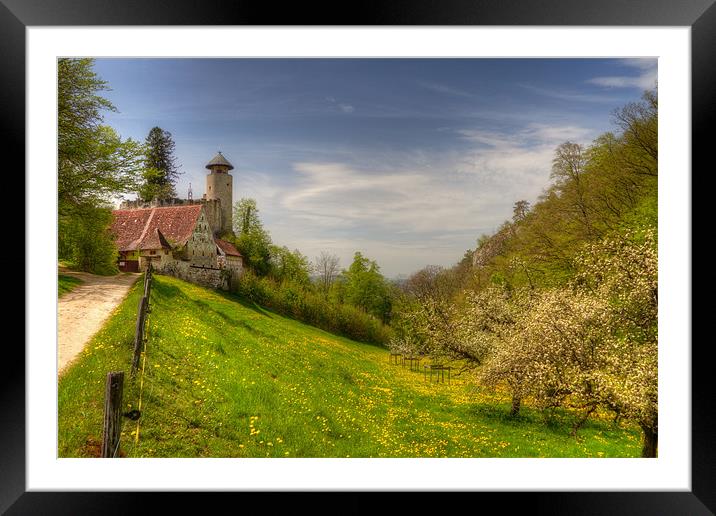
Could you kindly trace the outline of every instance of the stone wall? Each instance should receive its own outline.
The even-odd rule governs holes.
[[[154,250],[155,254],[151,254],[151,250],[145,250],[140,253],[139,262],[139,270],[144,271],[147,266],[148,260],[151,260],[155,269],[164,267],[168,263],[174,261],[171,251],[164,249],[160,249],[158,250]]]
[[[119,209],[144,209],[158,207],[163,207],[178,206],[200,204],[202,200],[191,200],[176,198],[171,198],[169,199],[155,199],[150,201],[134,200],[125,200],[120,203]]]
[[[161,269],[157,268],[157,272],[173,276],[186,281],[206,287],[218,289],[228,290],[228,285],[222,274],[221,269],[213,268],[204,268],[196,266],[192,266],[190,262],[175,260],[164,265]]]

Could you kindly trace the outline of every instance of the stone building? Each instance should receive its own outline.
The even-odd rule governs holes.
[[[119,209],[129,209],[192,205],[198,204],[204,206],[205,214],[214,233],[219,234],[233,234],[232,223],[232,217],[233,199],[232,195],[233,187],[233,178],[228,172],[235,167],[219,152],[204,167],[210,170],[206,177],[206,191],[202,198],[198,200],[191,199],[191,194],[188,199],[173,198],[167,199],[155,199],[150,201],[134,200],[123,201]]]
[[[207,176],[206,194],[200,201],[175,199],[145,203],[138,201],[126,201],[113,213],[114,217],[111,229],[119,250],[118,268],[123,271],[143,271],[150,260],[156,272],[169,274],[206,286],[226,288],[230,278],[238,277],[243,272],[243,263],[241,255],[231,243],[220,237],[226,235],[232,235],[232,176],[227,173],[234,168],[219,152],[205,167],[211,171]]]

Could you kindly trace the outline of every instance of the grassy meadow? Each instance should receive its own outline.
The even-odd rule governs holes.
[[[389,352],[381,347],[358,343],[272,313],[227,293],[209,290],[169,277],[156,275],[151,295],[148,338],[143,377],[125,379],[124,398],[126,410],[139,408],[140,392],[142,416],[138,423],[124,418],[120,455],[135,457],[640,457],[640,430],[605,418],[589,420],[574,439],[569,434],[576,415],[561,410],[546,414],[524,406],[520,417],[509,418],[509,397],[480,388],[465,377],[454,378],[451,385],[426,382],[422,374],[389,363]],[[129,374],[136,314],[142,286],[140,281],[75,363],[59,380],[59,457],[98,457],[106,372],[120,369]]]

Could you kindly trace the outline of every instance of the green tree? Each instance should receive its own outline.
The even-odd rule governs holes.
[[[97,274],[106,275],[116,274],[118,270],[116,264],[118,253],[114,239],[108,230],[112,220],[112,214],[110,208],[96,207],[87,204],[75,217],[65,218],[59,229],[65,234],[64,245],[68,247],[67,258],[80,269]]]
[[[143,150],[140,144],[130,139],[122,140],[112,128],[103,124],[102,110],[117,111],[110,101],[99,94],[109,89],[106,82],[100,79],[93,70],[93,60],[60,58],[58,63],[58,250],[61,259],[80,260],[76,265],[89,272],[108,271],[114,267],[114,258],[111,252],[100,251],[94,244],[107,241],[107,231],[112,218],[107,216],[112,199],[136,191],[143,166]],[[100,253],[93,258],[86,258],[88,253]]]
[[[359,307],[386,322],[390,319],[392,304],[390,287],[380,272],[380,268],[376,262],[364,256],[360,252],[356,252],[352,263],[349,268],[342,273],[344,280],[344,296],[346,302]]]
[[[591,220],[591,208],[589,203],[587,191],[589,187],[584,177],[588,160],[587,154],[583,146],[568,141],[558,146],[554,156],[551,176],[555,181],[554,185],[559,193],[566,210],[572,209],[576,216],[572,219],[580,222],[587,238],[592,237],[594,233]]]
[[[150,131],[146,139],[145,168],[143,175],[144,180],[139,191],[140,197],[145,200],[172,198],[176,196],[175,185],[180,174],[174,154],[175,148],[175,143],[170,132],[155,126]]]
[[[233,225],[237,236],[231,239],[244,258],[245,263],[259,276],[267,276],[271,269],[271,239],[269,234],[263,227],[255,200],[250,198],[243,198],[234,204],[233,211]]]
[[[245,233],[255,229],[263,229],[261,220],[258,215],[258,208],[255,200],[251,198],[241,198],[238,202],[234,203],[233,210],[233,229],[236,234]]]
[[[111,127],[102,124],[103,118],[101,110],[117,111],[111,102],[97,93],[109,89],[106,82],[100,79],[92,69],[93,59],[63,59],[58,59],[58,206],[61,215],[71,211],[76,207],[86,204],[96,205],[108,201],[114,196],[135,191],[142,166],[142,146],[130,139],[123,141]]]
[[[270,247],[270,251],[271,275],[280,282],[290,282],[305,287],[310,286],[310,281],[311,265],[307,257],[298,250],[290,251],[286,246],[280,247],[275,245]]]
[[[525,200],[521,200],[514,203],[513,209],[513,222],[517,223],[525,219],[530,209],[530,203]]]

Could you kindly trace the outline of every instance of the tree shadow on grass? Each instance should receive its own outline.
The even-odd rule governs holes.
[[[214,309],[207,303],[201,300],[190,297],[178,287],[161,281],[154,281],[152,287],[152,292],[159,294],[160,298],[172,299],[175,300],[180,299],[190,301],[196,304],[200,304],[202,308],[211,310],[225,318],[229,317]],[[272,318],[272,315],[265,309],[253,302],[237,295],[224,292],[226,291],[207,289],[226,300],[231,302],[236,303],[265,317]]]
[[[242,306],[268,318],[273,318],[273,315],[271,311],[267,309],[248,299],[233,293],[228,292],[221,290],[216,290],[215,293],[226,300],[236,303],[241,304]]]
[[[552,416],[547,417],[542,413],[533,409],[522,407],[517,415],[510,415],[510,405],[506,403],[504,404],[474,404],[469,409],[470,414],[499,424],[513,427],[536,426],[549,430],[550,432],[561,436],[568,435],[570,430],[570,425],[565,423],[563,419]]]
[[[252,325],[248,323],[237,313],[235,317],[233,317],[213,307],[208,303],[200,299],[195,299],[191,301],[196,305],[201,312],[214,314],[219,317],[228,325],[242,328],[254,335],[267,338],[271,338],[270,334],[256,328]],[[236,302],[236,300],[232,299],[230,301]],[[252,307],[247,307],[252,309]]]
[[[510,415],[510,404],[474,404],[469,409],[469,414],[515,428],[528,426],[537,427],[558,437],[573,437],[572,430],[575,424],[581,417],[580,413],[560,408],[556,408],[541,410],[523,406],[520,410],[519,415]],[[609,423],[589,418],[579,429],[577,437],[583,436],[585,432],[594,431],[606,432],[616,430]]]

